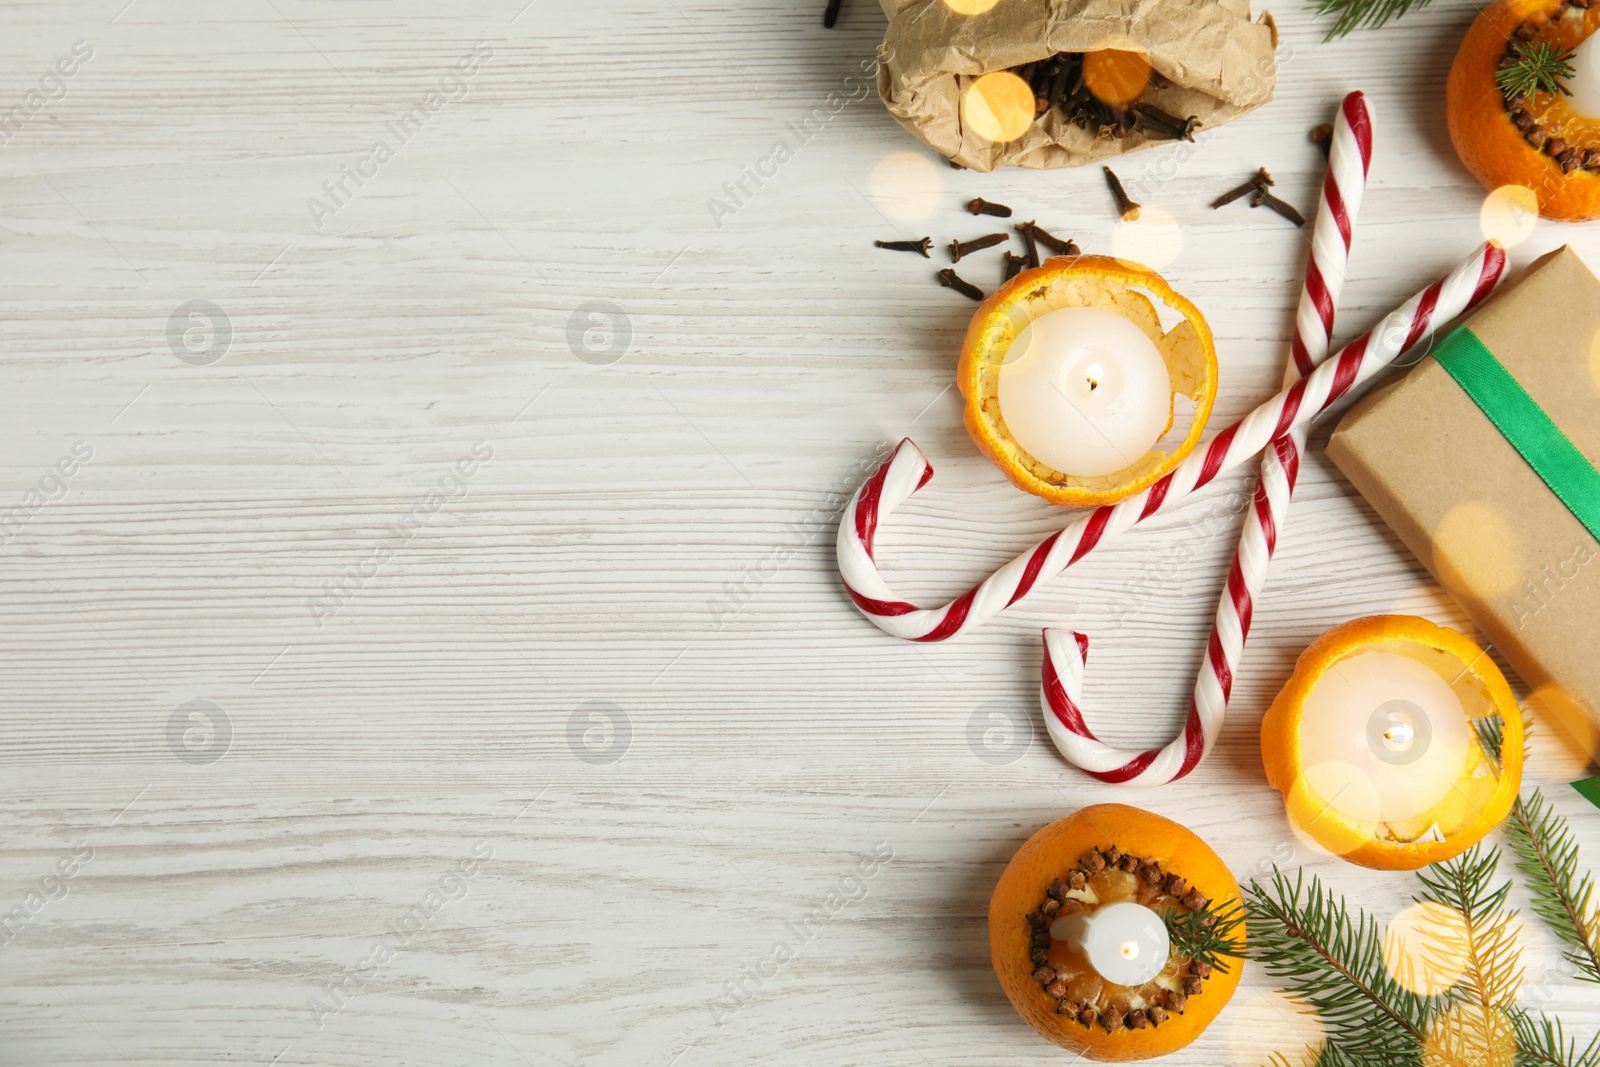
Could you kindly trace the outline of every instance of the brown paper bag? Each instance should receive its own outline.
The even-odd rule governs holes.
[[[1055,106],[1037,119],[1017,141],[996,143],[962,126],[960,95],[977,76],[1047,59],[1060,52],[1086,52],[1110,48],[1145,52],[1153,68],[1172,85],[1147,90],[1144,99],[1175,116],[1197,116],[1202,130],[1218,126],[1271,100],[1275,82],[1276,27],[1269,13],[1251,23],[1248,0],[1000,0],[982,14],[962,15],[952,7],[975,6],[971,0],[879,0],[890,20],[880,55],[878,90],[891,114],[914,135],[955,162],[982,172],[1009,165],[1041,169],[1082,165],[1168,141],[1138,132],[1105,140],[1077,126]]]

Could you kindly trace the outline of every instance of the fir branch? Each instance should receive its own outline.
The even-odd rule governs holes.
[[[1316,14],[1323,16],[1333,16],[1336,20],[1325,36],[1325,41],[1344,36],[1356,28],[1363,26],[1377,28],[1418,8],[1425,7],[1430,0],[1316,0]]]
[[[1537,90],[1552,95],[1571,95],[1571,91],[1565,82],[1576,74],[1571,62],[1574,55],[1573,49],[1559,49],[1548,42],[1526,42],[1518,40],[1511,42],[1511,52],[1503,58],[1495,74],[1496,86],[1507,96],[1532,96]]]
[[[1565,819],[1556,813],[1537,789],[1530,797],[1517,800],[1505,825],[1506,836],[1515,857],[1516,865],[1529,883],[1533,910],[1569,948],[1564,957],[1574,964],[1581,980],[1600,983],[1600,911],[1593,902],[1594,884],[1592,872],[1579,872],[1579,847]]]
[[[1515,1030],[1517,1051],[1515,1061],[1516,1067],[1600,1067],[1600,1035],[1583,1048],[1579,1049],[1576,1039],[1567,1039],[1560,1020],[1514,1008],[1508,1013]]]
[[[1430,924],[1429,938],[1436,965],[1465,964],[1457,993],[1484,1011],[1477,1018],[1486,1018],[1489,1012],[1513,1006],[1524,977],[1519,948],[1511,925],[1517,913],[1505,907],[1513,884],[1508,880],[1494,886],[1500,851],[1477,845],[1461,856],[1416,872],[1426,890],[1419,899],[1441,905],[1462,918],[1464,925]]]
[[[1253,881],[1245,893],[1245,907],[1250,920],[1250,955],[1319,1013],[1329,1040],[1318,1063],[1358,1063],[1374,1067],[1418,1067],[1427,1036],[1439,1002],[1406,989],[1390,976],[1383,960],[1381,924],[1360,911],[1351,916],[1343,900],[1312,877],[1307,887],[1302,870],[1293,880],[1275,868],[1270,887]],[[1450,1059],[1458,1067],[1470,1066]]]
[[[1244,940],[1239,931],[1244,922],[1243,908],[1237,900],[1219,908],[1210,907],[1180,914],[1170,907],[1163,910],[1161,917],[1168,930],[1171,946],[1178,954],[1209,965],[1216,971],[1227,973],[1228,965],[1223,961],[1228,958],[1243,959],[1245,954]]]

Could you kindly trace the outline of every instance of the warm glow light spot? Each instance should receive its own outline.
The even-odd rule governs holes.
[[[1120,947],[1120,952],[1124,959],[1133,960],[1138,959],[1139,953],[1139,947],[1137,943],[1130,941],[1126,941]]]
[[[876,207],[893,220],[918,223],[932,214],[942,198],[946,170],[927,156],[914,151],[896,151],[886,156],[875,165],[869,177],[869,194]]]
[[[1247,986],[1240,989],[1218,1022],[1227,1026],[1228,1062],[1235,1067],[1259,1067],[1276,1054],[1281,1054],[1294,1064],[1314,1062],[1325,1044],[1325,1029],[1319,1015],[1309,1004],[1277,990],[1268,988],[1252,989]]]
[[[1538,221],[1538,202],[1535,192],[1524,185],[1504,185],[1488,193],[1481,208],[1481,227],[1485,238],[1498,240],[1507,247],[1514,247],[1531,235]]]
[[[1011,71],[997,71],[979,76],[968,85],[962,98],[961,111],[965,128],[978,136],[994,142],[1010,142],[1022,136],[1035,120],[1035,96],[1027,82]]]
[[[1461,913],[1435,902],[1419,902],[1406,908],[1390,922],[1384,934],[1383,951],[1385,966],[1392,978],[1407,989],[1426,996],[1435,996],[1452,987],[1464,974],[1468,964],[1467,924]]]
[[[1138,220],[1118,222],[1112,232],[1112,253],[1118,258],[1129,260],[1159,271],[1169,266],[1177,259],[1183,248],[1183,228],[1173,217],[1162,209],[1145,205]]]
[[[1310,765],[1303,774],[1302,785],[1317,804],[1307,831],[1325,830],[1320,824],[1323,819],[1330,820],[1330,827],[1343,823],[1376,824],[1381,818],[1380,795],[1376,783],[1363,769],[1351,763],[1337,760],[1325,760]],[[1336,835],[1323,832],[1321,837],[1331,850],[1341,854],[1352,851],[1366,843],[1367,835],[1359,833]]]
[[[1471,1064],[1475,1067],[1512,1067],[1516,1060],[1515,1028],[1502,1010],[1469,1002],[1458,1004],[1439,1014],[1431,1024],[1424,1044],[1422,1061],[1425,1067],[1454,1067],[1461,1064]]]
[[[1515,588],[1522,578],[1517,539],[1512,527],[1493,504],[1486,502],[1468,502],[1449,508],[1434,532],[1433,551],[1435,569],[1444,585],[1454,593],[1483,598],[1498,596]]]
[[[975,15],[985,13],[995,6],[998,0],[944,0],[947,7],[957,14],[966,15]]]
[[[1114,49],[1103,49],[1089,52],[1084,56],[1083,69],[1084,85],[1096,97],[1107,104],[1124,105],[1133,102],[1148,88],[1151,80],[1152,68],[1146,56],[1141,53]]]

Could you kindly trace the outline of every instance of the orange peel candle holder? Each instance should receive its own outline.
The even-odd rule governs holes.
[[[1018,849],[1000,877],[989,903],[988,922],[992,961],[997,978],[1016,1011],[1040,1036],[1091,1059],[1114,1061],[1144,1060],[1176,1051],[1193,1042],[1230,1001],[1242,977],[1243,959],[1219,959],[1217,967],[1187,957],[1166,939],[1163,913],[1233,912],[1240,902],[1238,881],[1212,849],[1190,830],[1162,816],[1126,805],[1104,804],[1084,808],[1039,830]],[[1088,925],[1098,937],[1112,927],[1125,957],[1146,948],[1161,951],[1160,962],[1150,961],[1156,975],[1133,986],[1117,984],[1096,968],[1096,946],[1072,935],[1075,928]],[[1142,928],[1153,919],[1161,935]],[[1126,913],[1145,916],[1129,922]],[[1243,943],[1242,922],[1236,936]]]
[[[1289,819],[1298,830],[1329,851],[1359,865],[1385,870],[1411,870],[1452,858],[1478,842],[1508,815],[1521,783],[1524,738],[1521,714],[1506,680],[1487,653],[1462,634],[1414,616],[1392,615],[1358,619],[1327,630],[1300,655],[1292,676],[1264,716],[1261,733],[1262,756],[1269,784],[1284,796]],[[1486,749],[1478,728],[1494,724],[1502,734],[1498,756]]]
[[[1213,335],[1197,307],[1173,290],[1157,272],[1136,263],[1104,255],[1057,256],[1009,281],[979,307],[970,324],[961,353],[956,381],[965,399],[964,423],[977,446],[1016,486],[1054,503],[1074,507],[1094,507],[1117,502],[1148,487],[1177,467],[1199,443],[1217,394],[1218,366]],[[1080,474],[1056,469],[1025,449],[1006,422],[1001,398],[1007,373],[1022,373],[1017,364],[1040,358],[1027,344],[1035,325],[1053,313],[1068,309],[1091,309],[1120,316],[1145,339],[1166,370],[1167,382],[1160,386],[1165,417],[1150,448],[1137,447],[1125,466],[1109,473]],[[1174,398],[1184,396],[1193,406],[1190,424],[1181,441],[1163,449],[1158,442],[1173,426]],[[1095,415],[1079,397],[1062,397],[1070,414]],[[1107,345],[1107,352],[1129,360],[1130,379],[1136,378],[1128,346]],[[1180,317],[1170,330],[1163,328],[1158,302]],[[1147,375],[1129,383],[1148,390]],[[1098,434],[1091,421],[1079,433]]]

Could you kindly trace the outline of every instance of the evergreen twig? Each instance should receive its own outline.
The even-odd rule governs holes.
[[[1516,1045],[1515,1067],[1600,1067],[1600,1035],[1586,1046],[1580,1049],[1576,1039],[1567,1039],[1559,1019],[1515,1009],[1508,1013],[1515,1031]]]
[[[1566,81],[1576,74],[1571,62],[1574,55],[1573,49],[1560,49],[1548,42],[1526,42],[1518,40],[1511,43],[1512,53],[1504,58],[1495,73],[1496,86],[1507,96],[1532,96],[1537,90],[1553,95],[1572,95]]]
[[[1410,991],[1391,976],[1383,959],[1381,925],[1361,911],[1351,914],[1341,898],[1312,876],[1307,886],[1303,870],[1292,879],[1274,867],[1271,883],[1266,888],[1254,880],[1245,892],[1245,906],[1250,922],[1250,955],[1318,1012],[1328,1038],[1319,1065],[1363,1064],[1367,1067],[1417,1067],[1431,1024],[1442,1001]],[[1458,1067],[1471,1066],[1452,1057],[1440,1056],[1438,1062]]]
[[[1426,7],[1430,0],[1315,0],[1317,15],[1332,16],[1336,20],[1325,36],[1324,41],[1343,36],[1360,27],[1378,28],[1416,8]]]
[[[1174,908],[1163,909],[1162,918],[1167,928],[1172,948],[1178,954],[1209,965],[1218,972],[1228,973],[1227,959],[1243,959],[1245,954],[1244,940],[1239,932],[1245,918],[1242,906],[1238,901],[1232,901],[1220,909],[1211,907],[1179,915]]]

